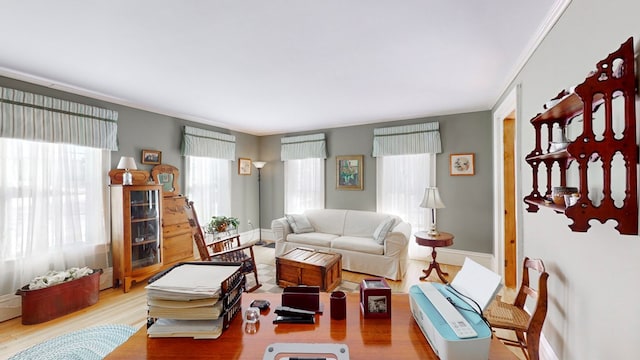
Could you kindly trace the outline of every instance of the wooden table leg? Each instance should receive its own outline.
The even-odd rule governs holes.
[[[422,270],[425,275],[421,277],[420,278],[421,281],[425,281],[428,277],[430,275],[431,271],[435,269],[438,276],[442,282],[446,284],[448,282],[444,276],[448,276],[449,274],[441,270],[440,265],[436,260],[437,254],[436,249],[437,248],[433,247],[432,256],[432,261],[429,266],[428,269],[424,269]]]

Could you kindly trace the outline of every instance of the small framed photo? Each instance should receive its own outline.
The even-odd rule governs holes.
[[[364,155],[351,155],[349,156],[337,156],[336,159],[336,188],[339,190],[363,190],[363,163]]]
[[[391,318],[391,290],[388,284],[384,278],[369,278],[362,280],[360,287],[360,303],[361,311],[365,318]]]
[[[460,154],[450,154],[450,176],[471,176],[475,175],[475,170],[474,153],[464,153]]]
[[[251,175],[251,167],[252,163],[251,159],[245,158],[239,158],[238,161],[238,174],[241,175]]]
[[[142,150],[141,162],[144,164],[150,164],[157,165],[161,164],[161,151],[153,150]]]

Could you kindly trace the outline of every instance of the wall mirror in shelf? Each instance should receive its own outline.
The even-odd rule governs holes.
[[[574,231],[584,232],[590,228],[589,220],[595,219],[602,223],[612,220],[617,222],[616,229],[622,234],[638,235],[637,171],[638,157],[638,146],[636,142],[636,113],[635,109],[636,77],[634,64],[633,39],[629,38],[620,48],[598,63],[596,71],[592,71],[581,84],[563,91],[545,105],[545,111],[531,119],[535,134],[535,148],[524,158],[532,169],[532,192],[523,199],[528,205],[527,212],[537,212],[540,207],[549,207],[573,220],[569,227]]]
[[[179,194],[179,170],[175,167],[171,165],[164,164],[160,164],[153,167],[151,173],[152,178],[155,183],[161,185],[163,192],[163,196],[174,196]]]

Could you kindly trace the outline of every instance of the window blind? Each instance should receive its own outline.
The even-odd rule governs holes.
[[[182,146],[182,155],[187,156],[208,157],[229,160],[235,160],[235,136],[193,127],[185,126],[184,130]]]
[[[397,155],[432,153],[438,154],[442,152],[438,122],[427,123],[381,128],[374,129],[373,150],[373,157]]]
[[[118,113],[115,111],[31,93],[4,87],[0,87],[0,137],[55,143],[63,143],[109,150],[117,151],[117,125]]]
[[[324,133],[320,133],[316,134],[288,137],[283,137],[281,140],[281,161],[314,158],[319,158],[326,159],[327,156],[326,151],[326,142]]]

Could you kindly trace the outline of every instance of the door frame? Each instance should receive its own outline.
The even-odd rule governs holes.
[[[522,243],[523,235],[522,226],[518,226],[523,209],[522,202],[518,201],[521,190],[520,177],[521,163],[518,148],[520,141],[520,135],[518,121],[521,117],[521,112],[518,104],[521,104],[521,85],[518,84],[513,87],[496,107],[492,115],[493,129],[494,195],[493,203],[494,207],[494,255],[494,271],[501,275],[504,279],[505,246],[504,217],[505,210],[504,203],[504,182],[503,178],[504,170],[504,160],[503,153],[504,149],[503,138],[503,134],[504,130],[503,121],[511,112],[515,113],[514,131],[515,135],[514,143],[515,195],[516,245],[516,258],[521,259],[523,254],[522,247]],[[517,263],[515,267],[516,275],[516,279],[519,279],[519,271]]]

